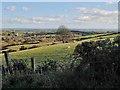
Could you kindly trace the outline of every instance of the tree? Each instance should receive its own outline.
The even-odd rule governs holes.
[[[70,31],[69,30],[66,26],[63,25],[59,26],[59,27],[56,33],[56,40],[61,41],[63,41],[63,43],[67,42],[66,43],[70,41],[72,39],[73,35],[74,34]]]

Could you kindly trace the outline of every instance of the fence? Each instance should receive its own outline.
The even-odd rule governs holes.
[[[8,74],[14,74],[16,70],[17,69],[12,69],[10,59],[9,60],[8,52],[5,51],[4,54],[6,64],[6,68],[3,64],[2,67],[2,73],[3,75]],[[35,71],[35,58],[32,57],[31,60],[31,69],[34,74]],[[21,65],[20,67],[23,69]]]

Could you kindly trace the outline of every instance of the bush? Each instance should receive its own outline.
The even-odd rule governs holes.
[[[16,52],[18,50],[14,50],[10,49],[6,52]]]
[[[26,60],[19,59],[21,60],[12,59],[12,65],[13,71],[21,71],[19,72],[24,71],[28,68],[27,67]]]
[[[36,48],[40,46],[34,45],[28,48],[29,49]]]
[[[26,50],[27,48],[25,46],[21,46],[19,50]]]
[[[50,45],[53,45],[58,44],[54,42]]]
[[[82,83],[77,82],[76,84],[86,87],[95,88],[116,88],[116,87],[118,88],[120,84],[119,85],[120,75],[120,57],[120,43],[119,41],[115,39],[114,42],[110,41],[110,39],[105,39],[107,40],[101,41],[102,40],[95,42],[85,42],[81,44],[76,46],[76,47],[74,55],[76,59],[80,61],[80,64],[76,67],[74,71],[75,73],[75,77],[82,81]]]

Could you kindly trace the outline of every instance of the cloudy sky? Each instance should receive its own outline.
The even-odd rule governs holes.
[[[18,2],[14,3],[14,2],[6,2],[2,3],[2,27],[5,28],[58,28],[60,24],[61,25],[64,25],[70,28],[91,29],[117,29],[118,25],[118,4],[113,2],[95,2],[83,2],[85,3],[79,2],[61,2],[63,3],[57,2]]]

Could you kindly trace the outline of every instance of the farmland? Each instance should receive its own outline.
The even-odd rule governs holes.
[[[81,38],[85,38],[87,39],[83,40],[72,42],[67,43],[55,42],[57,44],[51,45],[53,42],[43,42],[36,44],[26,44],[22,45],[8,46],[6,50],[12,49],[10,50],[16,50],[16,52],[10,52],[9,55],[10,59],[24,59],[22,60],[26,59],[30,60],[31,57],[35,57],[37,65],[38,63],[39,65],[41,61],[44,61],[49,59],[52,60],[50,59],[55,60],[59,60],[68,59],[70,55],[71,56],[72,55],[76,46],[81,43],[84,42],[94,41],[102,39],[111,38],[111,39],[119,35],[120,34],[116,34],[104,36],[101,36],[105,34],[92,34],[94,35],[80,36],[75,38],[77,39]],[[19,51],[19,48],[22,46],[24,46],[28,48],[34,45],[39,46],[39,47],[31,49],[27,49],[25,50]],[[4,64],[4,57],[2,54],[3,62]],[[70,46],[70,48],[67,47]]]
[[[119,86],[119,58],[119,51],[119,40],[120,34],[116,32],[101,32],[103,33],[95,32],[94,33],[88,32],[82,32],[80,31],[76,33],[71,31],[66,31],[63,33],[64,29],[61,36],[61,32],[45,32],[40,33],[39,31],[33,32],[34,31],[29,31],[29,33],[25,31],[5,31],[3,32],[1,37],[2,37],[3,46],[0,47],[2,47],[0,56],[2,57],[3,79],[3,88],[17,88],[15,87],[24,88],[37,88],[50,88],[71,87],[84,88],[89,86],[90,87],[94,88],[101,87],[114,87],[115,84],[118,88]],[[8,58],[10,59],[10,63],[6,64],[6,61],[4,55],[6,53],[8,53]],[[113,71],[113,69],[110,69],[109,66],[112,67],[116,68],[116,71]],[[104,73],[101,71],[104,66]],[[112,76],[108,77],[108,73],[112,74],[110,75]],[[111,82],[115,80],[116,80],[117,83]],[[110,62],[114,62],[115,66],[111,66],[114,64]],[[105,83],[103,85],[99,84],[101,83]],[[106,73],[105,70],[109,70]],[[87,79],[91,77],[91,80]],[[114,57],[115,54],[117,58]],[[97,74],[101,74],[100,76]],[[98,71],[95,70],[97,69]],[[102,79],[103,81],[100,80]],[[78,82],[81,81],[83,82]]]

